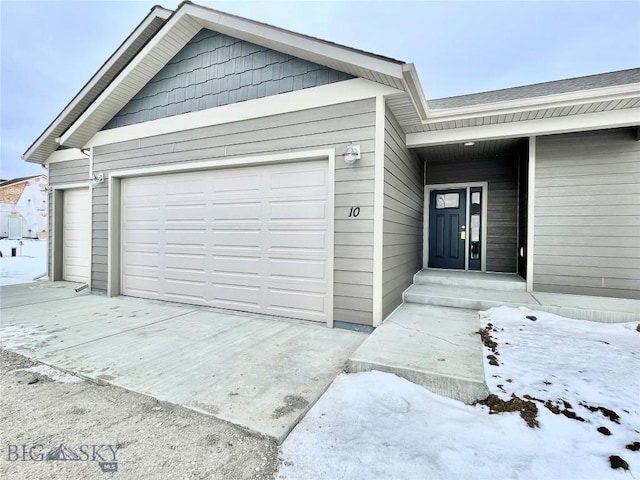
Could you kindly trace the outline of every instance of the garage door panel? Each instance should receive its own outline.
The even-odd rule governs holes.
[[[227,203],[219,203],[211,205],[211,215],[214,225],[220,222],[226,222],[230,221],[237,222],[243,222],[252,221],[256,223],[260,222],[262,206],[260,202],[243,203],[233,202]]]
[[[326,268],[326,262],[322,261],[310,261],[297,259],[271,258],[268,261],[268,275],[270,279],[275,280],[295,279],[300,280],[326,280],[327,273]]]
[[[153,267],[157,269],[159,264],[159,256],[156,246],[156,251],[150,252],[144,252],[140,251],[132,252],[125,252],[124,257],[124,264],[127,266],[124,268],[141,267]]]
[[[217,274],[238,274],[259,278],[261,273],[262,265],[261,256],[226,256],[214,255],[212,263],[212,273]]]
[[[320,316],[324,314],[326,299],[326,294],[303,293],[296,291],[273,289],[269,289],[269,305],[270,310],[279,312],[282,314],[290,316],[302,316],[315,315]]]
[[[153,182],[137,178],[123,180],[124,227],[123,240],[123,294],[144,296],[188,303],[323,321],[328,319],[329,264],[328,257],[330,212],[327,197],[327,161],[249,167],[191,173],[169,174],[156,177]],[[143,206],[139,198],[155,199],[156,203]],[[143,195],[137,192],[139,185],[144,190]],[[148,255],[138,261],[137,255]]]
[[[326,232],[317,230],[307,231],[295,231],[289,230],[287,231],[271,231],[268,236],[269,240],[268,246],[272,250],[289,249],[324,250],[326,243]]]
[[[173,226],[169,227],[165,227],[164,233],[164,244],[168,249],[175,248],[186,248],[199,247],[203,248],[206,243],[207,235],[206,229],[197,229],[181,228]],[[159,239],[159,237],[156,233],[156,243]]]
[[[177,222],[181,223],[190,222],[204,224],[206,223],[206,216],[207,205],[204,203],[186,203],[184,204],[167,206],[165,207],[164,218],[166,222]]]
[[[201,274],[205,272],[206,262],[206,255],[204,252],[200,254],[193,254],[189,255],[183,254],[166,253],[164,256],[164,260],[167,271],[194,272],[200,272]]]
[[[128,207],[124,209],[123,216],[124,223],[131,221],[136,222],[145,222],[151,224],[158,224],[161,212],[159,205],[150,206],[146,205],[142,206]]]
[[[214,247],[229,247],[237,249],[240,248],[259,250],[262,242],[262,234],[261,230],[230,230],[214,230],[212,236]]]
[[[142,295],[147,298],[160,298],[159,288],[160,286],[160,281],[158,277],[129,274],[124,277],[122,289],[125,289],[133,295],[137,294]]]
[[[246,194],[251,192],[258,193],[261,191],[261,175],[258,173],[249,173],[241,172],[233,174],[224,171],[220,171],[219,175],[214,176],[211,180],[212,190],[214,194],[226,194],[239,195]]]
[[[90,254],[89,250],[90,246],[91,226],[90,227],[91,205],[88,189],[71,189],[63,191],[62,238],[63,236],[62,275],[64,280],[80,282],[87,282],[89,276]]]
[[[238,307],[239,306],[248,307],[253,311],[260,308],[261,287],[257,286],[253,287],[249,286],[245,286],[215,283],[211,285],[212,299],[215,303],[220,303]]]
[[[189,300],[194,303],[204,303],[207,289],[207,285],[205,281],[190,281],[182,279],[177,279],[167,278],[164,283],[164,298],[180,301]]]

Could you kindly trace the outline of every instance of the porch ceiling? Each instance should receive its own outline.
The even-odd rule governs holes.
[[[507,156],[524,147],[527,140],[526,138],[509,138],[475,142],[473,146],[466,146],[462,143],[447,144],[424,147],[412,149],[419,155],[421,159],[428,163],[460,161],[467,161],[477,159],[482,159]]]

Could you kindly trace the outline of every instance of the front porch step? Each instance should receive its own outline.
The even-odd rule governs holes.
[[[570,318],[610,323],[640,321],[640,300],[547,293],[538,292],[530,293],[523,291],[512,291],[433,284],[414,284],[404,292],[404,303],[410,303],[466,309],[481,311],[500,306],[524,307],[534,310],[543,311]]]
[[[480,337],[477,333],[481,323],[475,311],[414,304],[403,304],[393,313],[369,336],[351,356],[347,363],[346,372],[353,373],[376,370],[395,374],[430,390],[435,393],[467,403],[471,403],[487,398],[489,391],[484,380],[483,353]]]
[[[469,271],[448,270],[434,269],[423,269],[415,275],[414,282],[421,285],[429,284],[488,289],[504,291],[526,291],[526,284],[525,280],[516,274],[500,273],[492,273]]]
[[[513,306],[529,306],[537,302],[525,291],[517,291],[495,290],[465,286],[432,284],[414,284],[404,292],[404,302],[411,303],[469,309],[479,311],[504,305]]]

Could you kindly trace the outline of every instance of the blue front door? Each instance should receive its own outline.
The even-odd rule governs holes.
[[[466,189],[447,189],[445,190],[434,190],[430,192],[429,213],[429,267],[456,269],[465,269],[466,209]]]

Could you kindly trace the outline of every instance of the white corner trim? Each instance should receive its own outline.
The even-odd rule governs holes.
[[[399,90],[364,79],[358,78],[336,83],[223,106],[169,117],[98,132],[85,144],[92,147],[181,131],[287,113],[371,98],[381,95],[388,95],[401,92]]]
[[[445,121],[451,121],[490,115],[498,115],[514,113],[524,111],[563,107],[587,103],[617,100],[638,96],[640,89],[640,83],[604,87],[587,90],[535,97],[462,107],[450,108],[439,110],[430,110],[428,119],[422,123],[427,124]]]
[[[527,292],[533,292],[534,258],[535,221],[535,185],[536,163],[536,136],[529,136],[528,174],[527,207],[527,235],[526,258],[526,286]]]
[[[376,105],[374,166],[374,212],[373,243],[373,289],[372,296],[373,326],[376,327],[382,324],[383,318],[383,285],[384,221],[384,185],[385,163],[385,114],[386,104],[383,96],[377,96]]]
[[[498,124],[458,128],[407,134],[407,146],[411,148],[469,141],[478,141],[502,138],[510,138],[536,136],[611,128],[633,126],[638,124],[640,120],[640,108],[634,108],[576,115]]]
[[[327,149],[328,169],[328,187],[327,198],[328,218],[327,233],[329,241],[328,245],[327,258],[328,265],[327,270],[327,280],[328,284],[327,295],[327,327],[334,328],[334,304],[335,288],[334,279],[335,257],[335,166],[336,156],[335,149]],[[309,154],[310,152],[303,152],[303,154]]]
[[[88,160],[89,156],[83,153],[80,149],[74,148],[68,148],[70,149],[58,150],[54,151],[47,159],[44,163],[46,165],[54,163],[77,160]]]

